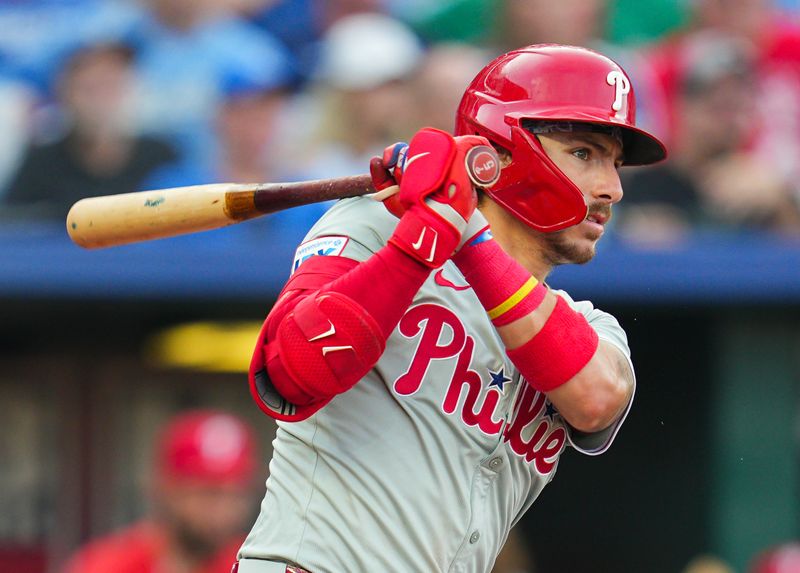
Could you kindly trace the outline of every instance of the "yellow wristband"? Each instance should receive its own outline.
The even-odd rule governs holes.
[[[504,314],[510,310],[522,300],[538,285],[538,281],[535,277],[531,276],[519,289],[503,302],[487,312],[490,319],[493,320]]]

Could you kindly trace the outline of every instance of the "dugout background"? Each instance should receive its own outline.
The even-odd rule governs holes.
[[[739,249],[698,242],[670,251],[640,251],[610,241],[589,266],[557,270],[551,282],[616,314],[628,332],[638,376],[635,406],[610,452],[593,459],[571,452],[564,455],[556,478],[519,526],[541,573],[626,572],[678,573],[697,555],[709,553],[722,557],[741,571],[760,549],[798,537],[798,387],[800,347],[800,255],[794,246],[738,239]],[[267,225],[248,227],[104,251],[86,252],[67,244],[60,229],[35,238],[0,236],[0,264],[5,270],[0,311],[0,571],[52,572],[79,542],[140,516],[146,506],[147,465],[153,432],[170,413],[189,406],[210,405],[241,413],[260,429],[265,468],[274,427],[249,400],[245,374],[203,371],[153,363],[154,335],[200,321],[234,331],[242,323],[259,323],[288,273],[293,236],[272,236]]]

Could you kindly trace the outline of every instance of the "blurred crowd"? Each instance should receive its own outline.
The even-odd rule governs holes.
[[[289,181],[365,173],[369,158],[394,141],[407,139],[422,125],[450,130],[460,95],[473,75],[497,53],[532,43],[553,42],[594,47],[614,57],[629,71],[637,91],[639,123],[667,140],[672,156],[657,167],[624,170],[626,196],[613,228],[621,236],[648,243],[672,243],[697,230],[755,230],[800,235],[800,19],[796,2],[772,0],[696,0],[689,2],[602,0],[326,0],[32,0],[0,4],[0,178],[3,218],[61,219],[75,200],[90,196],[213,182]],[[306,224],[325,207],[316,205],[292,213],[291,221]],[[648,18],[627,18],[633,6]]]

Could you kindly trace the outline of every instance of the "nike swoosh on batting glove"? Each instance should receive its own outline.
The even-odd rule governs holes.
[[[455,139],[447,132],[431,128],[424,128],[418,132],[410,142],[402,169],[399,198],[400,204],[407,209],[390,240],[393,244],[425,265],[434,268],[442,265],[453,253],[458,245],[477,204],[477,195],[467,172],[466,153],[477,145],[487,145],[487,140],[477,136]]]

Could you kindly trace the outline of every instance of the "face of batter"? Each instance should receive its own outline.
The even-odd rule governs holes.
[[[543,148],[556,165],[571,179],[582,192],[589,207],[588,217],[579,224],[561,231],[552,233],[542,233],[530,228],[493,202],[480,206],[491,223],[493,234],[503,247],[540,279],[547,275],[553,266],[567,263],[582,264],[592,259],[596,251],[596,246],[612,216],[612,206],[621,200],[623,193],[618,171],[623,159],[621,143],[611,135],[588,132],[570,132],[539,135]]]

